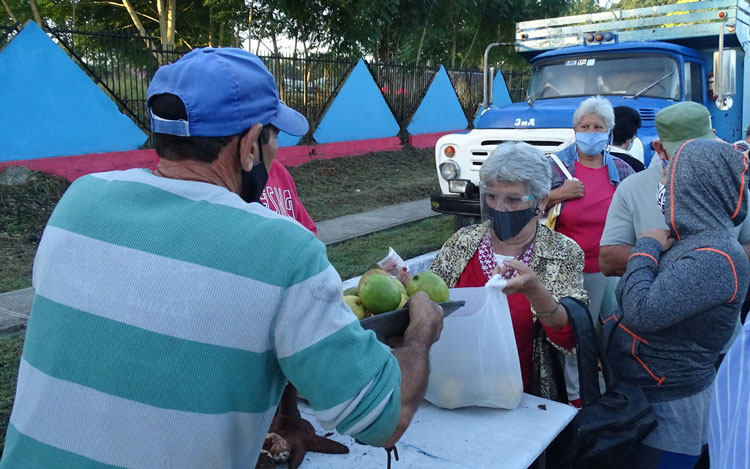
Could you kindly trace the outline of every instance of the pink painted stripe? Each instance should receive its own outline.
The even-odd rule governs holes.
[[[416,148],[425,148],[434,147],[438,139],[443,136],[449,134],[466,131],[468,129],[460,129],[458,130],[448,131],[424,134],[414,135],[410,135],[409,140],[410,144]]]
[[[51,173],[65,178],[72,181],[81,176],[92,173],[141,167],[155,169],[158,161],[158,156],[155,151],[150,150],[138,150],[80,155],[0,162],[0,169],[12,166],[24,166],[30,169]]]
[[[159,159],[154,149],[99,153],[70,156],[0,162],[0,170],[12,166],[24,166],[30,169],[51,173],[65,178],[72,181],[81,176],[92,173],[134,168],[138,167],[155,169]],[[315,159],[330,159],[339,157],[359,155],[365,153],[379,151],[398,150],[403,147],[398,137],[341,142],[306,146],[280,147],[275,160],[287,166],[297,166]]]

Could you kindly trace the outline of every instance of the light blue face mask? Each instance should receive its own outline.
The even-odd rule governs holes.
[[[593,156],[601,154],[602,152],[609,142],[610,136],[608,132],[598,133],[576,132],[576,144],[578,148],[584,155]]]

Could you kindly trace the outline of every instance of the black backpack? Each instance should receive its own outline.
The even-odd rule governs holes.
[[[578,366],[582,407],[566,432],[568,439],[562,453],[556,461],[547,460],[555,467],[568,468],[602,468],[618,466],[631,450],[658,425],[650,404],[639,386],[616,381],[606,356],[601,347],[587,308],[573,298],[564,298],[559,301],[566,310],[576,338]],[[600,363],[606,387],[605,393],[601,394],[598,373]]]

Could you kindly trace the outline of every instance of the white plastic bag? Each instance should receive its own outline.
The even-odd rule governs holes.
[[[523,385],[517,348],[506,295],[502,291],[506,282],[500,275],[496,275],[485,285],[486,300],[483,307],[471,315],[457,315],[461,310],[445,319],[441,337],[432,347],[430,353],[430,372],[426,399],[439,407],[450,409],[469,406],[479,406],[512,409],[519,405],[523,391]]]

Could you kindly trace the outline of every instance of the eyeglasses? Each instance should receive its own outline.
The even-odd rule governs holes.
[[[501,210],[512,211],[527,208],[527,202],[534,200],[534,195],[519,195],[511,194],[507,195],[499,194],[494,194],[488,191],[485,195],[485,199],[488,204],[496,210]]]

